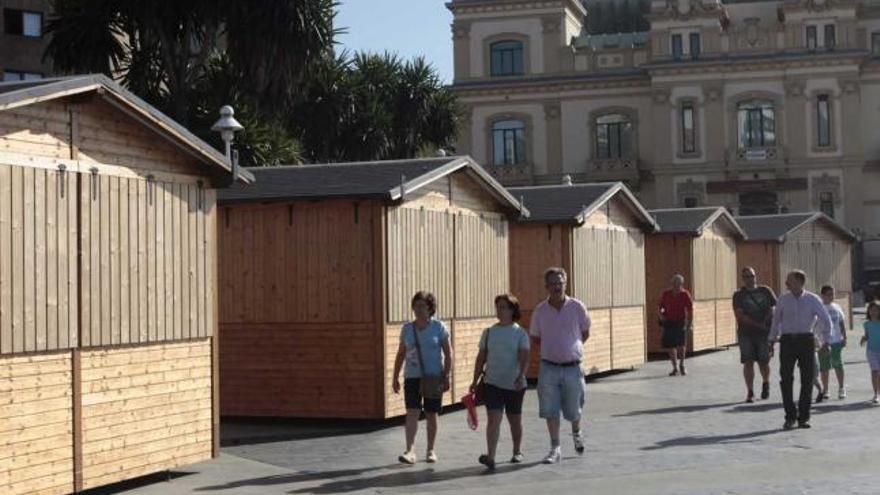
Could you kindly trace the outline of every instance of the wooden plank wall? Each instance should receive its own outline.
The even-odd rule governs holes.
[[[83,174],[81,194],[83,261],[82,265],[83,319],[88,324],[83,328],[82,345],[88,347],[176,340],[210,336],[213,332],[213,291],[215,286],[214,259],[208,259],[207,225],[215,220],[215,192],[192,183],[175,183],[101,175]]]
[[[491,317],[495,315],[494,297],[508,291],[510,286],[509,248],[507,220],[499,214],[486,213],[476,216],[460,213],[456,216],[455,255],[455,319],[463,319]]]
[[[584,370],[585,374],[591,374],[603,372],[612,369],[612,325],[611,308],[598,308],[589,310],[592,322],[590,336],[584,346],[584,357],[580,367]]]
[[[737,244],[737,277],[745,267],[751,267],[755,269],[759,285],[766,285],[779,295],[782,284],[779,278],[778,261],[778,243],[769,241],[755,242],[744,241]]]
[[[347,200],[304,202],[284,204],[223,206],[219,222],[220,270],[220,318],[222,323],[293,323],[368,322],[373,321],[371,295],[373,256],[371,247],[372,211],[370,203],[357,203]]]
[[[676,273],[681,273],[685,278],[685,287],[692,291],[693,287],[691,257],[691,253],[693,249],[693,237],[664,234],[648,234],[646,238],[646,321],[648,345],[648,353],[654,353],[665,352],[661,344],[661,331],[658,321],[659,302],[663,292],[670,287],[672,276]]]
[[[640,305],[629,307],[615,307],[611,309],[611,317],[613,329],[613,341],[611,358],[612,368],[617,369],[624,369],[645,363],[646,357],[645,312],[645,305]]]
[[[694,302],[694,314],[693,331],[688,333],[688,351],[700,351],[715,348],[717,340],[716,333],[717,329],[716,324],[716,300],[702,300]]]
[[[435,211],[422,208],[397,207],[388,209],[387,217],[388,281],[387,319],[392,322],[403,322],[412,318],[410,303],[412,297],[418,290],[428,290],[434,294],[438,304],[437,315],[442,318],[453,317],[455,312],[454,263],[455,250],[454,243],[454,213]]]
[[[372,242],[374,222],[381,222],[382,209],[370,203],[357,203],[347,200],[223,206],[219,221],[221,321],[220,342],[220,405],[223,416],[383,417],[379,393],[382,362],[376,356],[383,335],[377,335],[372,274],[379,259]]]
[[[573,238],[572,275],[572,295],[583,301],[588,308],[606,308],[612,306],[613,295],[612,278],[613,267],[612,263],[613,243],[614,239],[613,230],[601,225],[587,225],[573,230]]]
[[[211,362],[211,339],[201,338],[189,341],[92,350],[82,352],[83,480],[86,489],[209,459],[212,455]]]
[[[5,495],[57,495],[70,493],[73,487],[72,398],[71,352],[55,352],[36,355],[0,357],[0,487]]]
[[[362,418],[381,417],[381,405],[376,402],[380,365],[375,358],[376,332],[372,323],[330,323],[275,322],[271,323],[224,323],[221,329],[220,346],[220,408],[224,416],[251,416],[280,417],[285,416]],[[396,353],[397,335],[393,335],[393,346]]]
[[[794,269],[802,269],[807,274],[807,289],[817,293],[823,285],[830,284],[843,293],[852,293],[851,243],[822,222],[812,222],[790,233],[780,248],[781,253],[779,272],[783,281],[788,272]]]
[[[43,169],[0,164],[0,355],[6,354],[64,349],[77,345],[77,266],[75,262],[76,250],[76,183],[75,174]]]

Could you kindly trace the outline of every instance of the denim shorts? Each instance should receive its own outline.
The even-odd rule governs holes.
[[[539,401],[539,417],[546,419],[558,419],[561,413],[564,418],[569,421],[575,421],[581,418],[586,396],[586,387],[583,372],[579,365],[565,366],[559,366],[542,361],[540,365],[537,390]]]

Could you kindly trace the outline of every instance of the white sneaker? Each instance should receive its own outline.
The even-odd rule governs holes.
[[[417,459],[415,453],[412,451],[407,451],[398,457],[399,462],[405,464],[409,464],[411,465],[416,463]]]
[[[433,450],[428,450],[426,456],[426,462],[430,463],[434,463],[438,462],[438,460],[437,456]]]
[[[840,387],[839,390],[838,398],[841,399],[841,400],[846,399],[847,395],[846,387],[844,386],[845,387]]]
[[[558,463],[561,459],[561,451],[560,447],[552,447],[546,457],[542,461],[543,464],[553,464]]]
[[[872,404],[876,405],[880,405],[880,396],[874,396],[871,402]]]

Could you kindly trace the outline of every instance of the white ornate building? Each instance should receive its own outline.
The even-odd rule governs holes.
[[[457,151],[471,154],[506,184],[558,183],[568,174],[577,182],[625,180],[650,207],[723,205],[740,214],[786,211],[821,210],[870,237],[880,235],[880,0],[653,0],[648,18],[652,29],[646,32],[591,36],[583,31],[586,10],[580,0],[454,0],[447,5],[454,15],[455,88],[467,113]]]

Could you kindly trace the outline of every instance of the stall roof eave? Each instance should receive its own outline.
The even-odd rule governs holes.
[[[823,222],[836,232],[851,242],[856,242],[857,236],[851,231],[822,212],[806,212],[804,213],[790,213],[746,216],[736,217],[737,221],[746,233],[746,241],[753,242],[771,242],[782,243],[786,241],[788,235],[809,223],[816,222]]]
[[[656,221],[659,227],[658,234],[668,234],[689,235],[695,237],[701,236],[704,231],[720,219],[726,222],[729,226],[740,239],[745,239],[747,236],[734,217],[723,207],[699,207],[695,208],[677,208],[655,209],[649,211]]]
[[[37,80],[4,82],[0,83],[0,112],[11,109],[61,98],[94,92],[116,108],[149,127],[174,144],[200,161],[228,172],[232,171],[232,164],[223,154],[160,111],[104,75],[97,74],[49,78]],[[254,180],[250,173],[240,170],[238,181],[248,183]]]
[[[264,203],[303,200],[338,199],[371,199],[393,204],[405,202],[408,196],[435,181],[458,171],[464,171],[498,202],[511,212],[521,216],[528,216],[529,211],[488,173],[468,156],[451,156],[392,160],[264,167],[247,169],[256,177],[256,183],[249,186],[238,186],[220,191],[218,198],[219,204]]]
[[[657,225],[654,219],[627,187],[622,182],[612,182],[608,183],[590,183],[566,185],[552,185],[517,187],[509,188],[510,193],[531,210],[531,216],[521,219],[519,223],[545,224],[582,225],[599,208],[618,193],[622,194],[630,211],[637,217],[648,232],[656,231]]]

